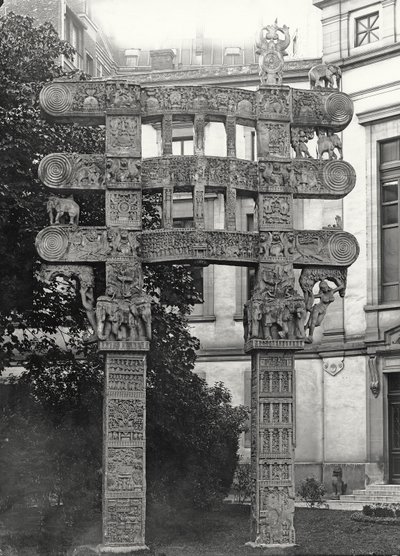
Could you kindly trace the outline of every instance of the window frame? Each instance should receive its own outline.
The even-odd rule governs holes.
[[[355,27],[354,30],[354,47],[357,48],[365,46],[379,41],[380,39],[379,33],[374,33],[374,31],[381,31],[380,20],[380,13],[378,9],[377,11],[371,12],[364,15],[360,15],[359,17],[355,17],[354,22]],[[365,20],[371,21],[369,20],[374,17],[375,17],[374,23],[372,25],[377,22],[378,23],[377,27],[372,27],[366,26],[364,31],[359,31],[359,26],[362,21]],[[376,38],[373,40],[368,40],[364,42],[364,38],[359,42],[359,37],[361,34],[365,34],[365,38],[369,38],[373,34]]]
[[[393,282],[384,282],[383,279],[385,256],[384,249],[384,235],[383,230],[397,228],[397,233],[398,245],[400,249],[400,135],[389,139],[378,141],[377,147],[378,151],[378,177],[379,193],[378,197],[379,203],[378,215],[379,227],[379,244],[380,248],[379,267],[379,302],[383,305],[396,303],[400,303],[400,254],[398,261],[397,281]],[[384,143],[397,142],[397,160],[386,162],[382,162],[382,148]],[[397,203],[397,223],[384,223],[383,213],[386,206],[395,206]],[[397,181],[397,200],[383,201],[384,187]],[[397,286],[397,295],[396,299],[385,299],[385,288]]]

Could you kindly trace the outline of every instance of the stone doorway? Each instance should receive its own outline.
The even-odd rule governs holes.
[[[389,483],[394,484],[400,484],[400,372],[388,374],[388,405],[389,449]]]

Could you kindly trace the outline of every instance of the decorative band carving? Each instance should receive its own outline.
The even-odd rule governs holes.
[[[143,263],[155,263],[165,261],[199,261],[217,264],[252,265],[260,261],[278,264],[292,259],[294,267],[315,266],[347,267],[355,261],[359,252],[359,247],[355,238],[349,233],[327,229],[323,230],[279,231],[264,232],[260,234],[251,232],[207,231],[192,229],[178,230],[155,230],[143,232],[135,232],[126,228],[82,227],[55,225],[46,228],[37,234],[36,245],[40,257],[50,262],[82,262],[116,260],[122,256],[135,256],[140,250]]]

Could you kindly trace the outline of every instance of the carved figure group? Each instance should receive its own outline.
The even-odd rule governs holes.
[[[266,296],[256,293],[249,301],[244,304],[243,320],[244,324],[244,337],[245,341],[255,338],[259,338],[267,340],[278,339],[304,339],[305,335],[304,326],[306,315],[304,300],[298,296],[292,299],[271,299]]]
[[[77,226],[79,223],[79,218],[80,212],[79,205],[74,201],[72,197],[67,198],[63,198],[52,195],[49,198],[46,206],[50,221],[50,225],[61,224],[61,219],[65,217],[68,219],[67,225],[68,224]]]
[[[318,64],[310,69],[308,76],[309,78],[310,88],[314,89],[322,86],[327,88],[329,87],[333,88],[334,87],[339,88],[342,74],[341,69],[337,66],[330,64]]]
[[[108,284],[106,290],[105,295],[98,298],[96,307],[97,327],[97,331],[98,339],[104,341],[110,340],[117,341],[126,341],[147,340],[151,340],[151,309],[150,300],[145,294],[136,295],[131,298],[116,298],[117,288],[112,284]]]
[[[317,131],[318,139],[317,146],[318,158],[322,159],[324,154],[327,153],[330,160],[338,158],[335,152],[337,149],[339,156],[340,161],[343,157],[342,152],[342,142],[339,136],[330,130],[324,130],[320,129]]]

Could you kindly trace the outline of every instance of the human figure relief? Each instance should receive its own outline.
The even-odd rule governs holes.
[[[322,280],[319,285],[319,293],[314,295],[314,298],[319,298],[319,302],[312,306],[309,319],[306,326],[308,330],[308,336],[304,339],[308,343],[313,343],[313,334],[316,327],[320,326],[326,314],[328,307],[334,300],[334,294],[345,287],[342,285],[334,289],[330,287],[326,281]]]

